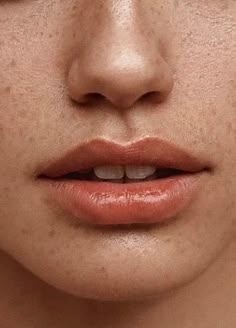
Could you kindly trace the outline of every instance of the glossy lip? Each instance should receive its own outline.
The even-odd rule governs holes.
[[[124,146],[103,140],[94,140],[80,145],[49,165],[40,177],[40,181],[49,192],[49,197],[55,199],[58,205],[82,223],[107,225],[112,224],[155,223],[165,221],[181,212],[194,198],[202,183],[202,177],[209,167],[207,164],[175,146],[156,138],[146,138]],[[77,172],[101,165],[110,165],[123,165],[127,164],[140,165],[153,165],[160,168],[172,168],[182,170],[184,174],[156,180],[123,184],[108,182],[77,180],[61,180],[57,178],[72,172]]]

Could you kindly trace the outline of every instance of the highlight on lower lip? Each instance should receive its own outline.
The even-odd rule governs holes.
[[[184,209],[193,199],[199,186],[199,182],[201,178],[201,172],[197,174],[185,174],[158,180],[149,181],[126,184],[120,184],[108,182],[83,181],[75,180],[66,180],[62,181],[50,179],[46,180],[46,184],[49,189],[50,194],[57,203],[71,215],[82,223],[97,224],[101,224],[106,225],[111,224],[154,223],[164,221],[176,215]]]

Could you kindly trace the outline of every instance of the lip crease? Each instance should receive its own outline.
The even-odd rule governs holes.
[[[123,145],[101,139],[96,139],[79,145],[45,167],[40,175],[38,180],[48,192],[48,197],[56,201],[62,209],[82,223],[107,225],[112,224],[155,223],[167,220],[184,210],[193,200],[204,180],[202,178],[210,168],[209,163],[195,157],[184,150],[172,144],[154,137],[139,140],[135,142]],[[145,181],[123,184],[113,182],[77,180],[70,179],[61,181],[59,178],[71,172],[78,172],[102,165],[150,165],[159,168],[170,168],[183,171],[184,173],[151,181]]]

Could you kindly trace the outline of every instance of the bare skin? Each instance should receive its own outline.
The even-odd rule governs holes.
[[[236,326],[235,306],[236,302],[236,166],[236,2],[232,0],[191,0],[187,1],[161,0],[82,0],[0,1],[0,173],[1,177],[0,190],[0,328],[83,327],[142,328],[146,327],[179,328],[231,328]],[[155,136],[178,145],[198,158],[209,163],[212,171],[204,177],[199,195],[191,205],[166,225],[158,225],[151,231],[147,229],[95,229],[71,224],[71,218],[46,200],[36,178],[40,168],[84,140],[100,138],[125,143],[139,139],[146,136]],[[159,94],[161,100],[155,103],[147,96],[149,92]],[[100,96],[88,100],[85,107],[83,100],[88,93],[96,93]]]

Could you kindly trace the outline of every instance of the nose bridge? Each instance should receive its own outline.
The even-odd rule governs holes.
[[[94,2],[93,15],[89,15],[90,21],[86,21],[87,26],[83,32],[88,34],[87,43],[83,45],[84,47],[83,52],[85,52],[88,59],[95,61],[96,59],[101,61],[105,58],[106,62],[114,63],[114,67],[118,67],[118,63],[123,67],[128,56],[134,56],[133,60],[138,59],[137,62],[140,63],[144,58],[144,51],[146,56],[152,50],[154,50],[152,45],[154,41],[156,46],[158,42],[158,36],[156,32],[155,41],[152,35],[150,23],[145,17],[144,13],[140,7],[138,0],[103,0],[101,6],[96,5],[99,1]]]
[[[115,5],[115,0],[112,7],[108,7],[104,9],[103,15],[107,17],[103,22],[104,24],[100,36],[98,34],[93,45],[91,42],[92,47],[96,46],[96,41],[108,61],[110,57],[112,62],[113,60],[116,68],[119,64],[124,67],[126,62],[128,63],[127,59],[132,57],[132,61],[129,60],[130,68],[135,67],[135,63],[139,65],[144,62],[151,50],[152,52],[159,42],[157,32],[155,37],[153,37],[151,24],[145,16],[144,12],[142,12],[141,7],[138,5],[139,1],[135,0],[119,0]]]
[[[91,8],[93,12],[99,20],[99,24],[102,29],[108,32],[114,31],[116,30],[120,30],[122,34],[128,27],[134,26],[135,22],[137,22],[142,17],[144,17],[144,12],[140,6],[140,0],[103,0],[100,4],[98,0],[96,3],[92,0],[92,6]],[[97,30],[98,27],[94,19],[93,29],[94,28]]]
[[[171,73],[167,64],[161,56],[161,50],[159,44],[160,36],[157,31],[153,32],[151,24],[146,17],[138,0],[103,0],[103,4],[96,8],[96,3],[94,10],[94,16],[92,20],[85,29],[89,36],[83,44],[82,48],[74,59],[70,69],[68,82],[72,97],[76,100],[83,103],[88,101],[88,95],[97,94],[105,98],[115,105],[125,107],[129,107],[140,98],[149,93],[167,94],[172,87]]]
[[[92,27],[95,28],[95,33],[93,33],[93,39],[88,45],[88,50],[94,50],[96,47],[100,49],[102,55],[108,59],[113,56],[113,60],[118,64],[118,58],[120,55],[120,61],[121,65],[124,64],[124,60],[127,54],[132,52],[136,58],[141,57],[137,54],[140,53],[141,49],[145,50],[145,45],[151,42],[150,33],[150,27],[144,17],[144,16],[137,5],[137,0],[123,0],[117,1],[117,3],[113,2],[113,6],[103,6],[104,8],[100,13],[100,29],[96,24]]]

